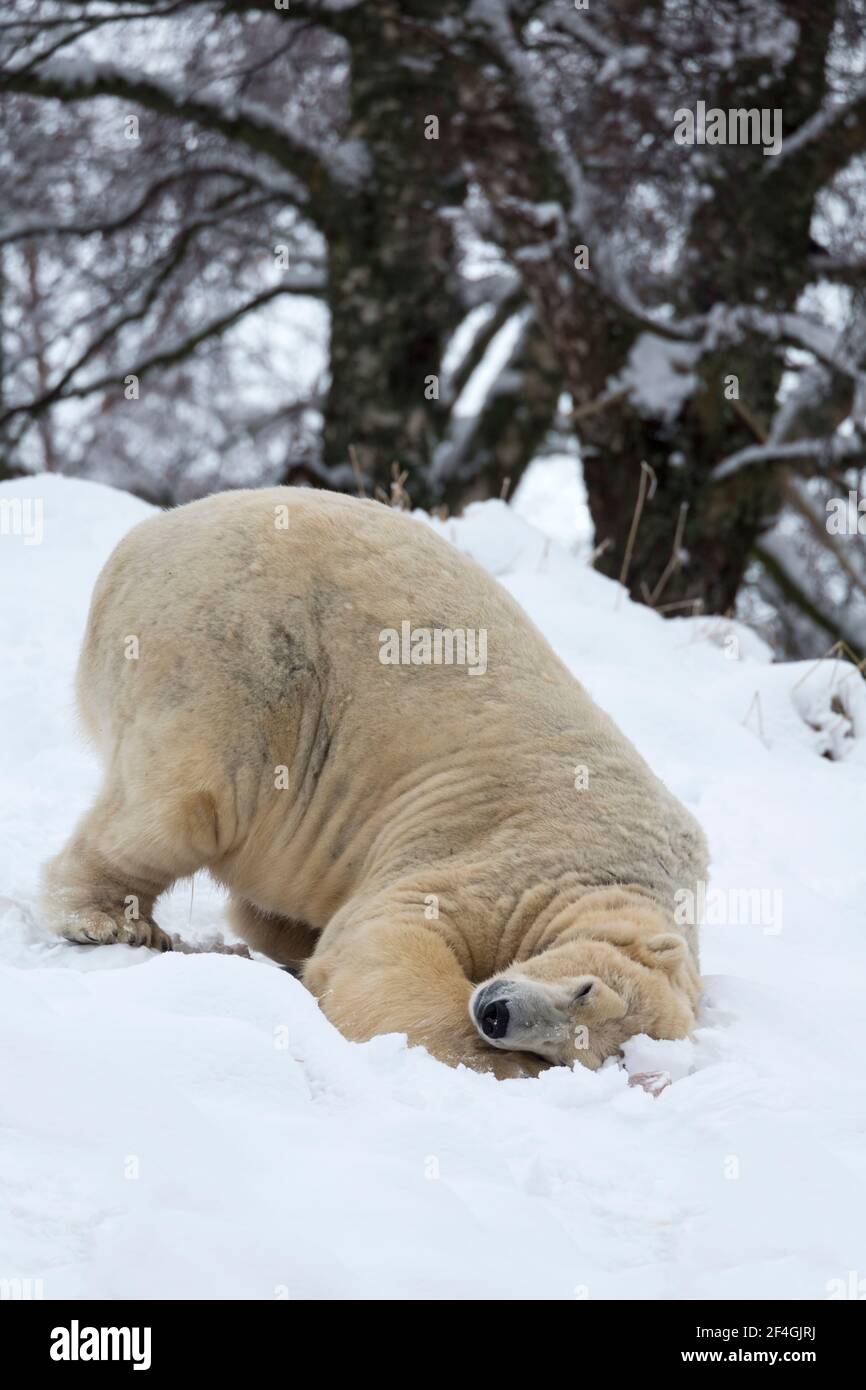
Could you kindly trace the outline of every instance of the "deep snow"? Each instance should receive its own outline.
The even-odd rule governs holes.
[[[671,1044],[636,1039],[628,1047],[629,1070],[668,1070],[674,1082],[656,1098],[629,1084],[623,1067],[549,1071],[537,1080],[502,1081],[444,1067],[394,1035],[358,1046],[342,1040],[300,985],[268,964],[219,955],[157,955],[124,947],[80,948],[46,936],[34,908],[39,863],[58,848],[97,784],[95,761],[74,728],[72,675],[92,584],[112,545],[151,509],[126,495],[94,484],[44,477],[0,486],[0,505],[31,497],[44,502],[42,543],[27,545],[8,506],[0,539],[0,777],[0,1280],[41,1280],[44,1297],[823,1298],[866,1269],[866,1088],[864,1084],[866,916],[866,701],[859,678],[839,663],[775,665],[756,636],[727,622],[693,619],[665,623],[499,503],[482,504],[441,529],[494,573],[522,603],[572,669],[705,825],[713,852],[712,887],[729,913],[737,890],[764,890],[753,924],[704,927],[705,1002],[695,1039]],[[156,913],[167,929],[195,939],[222,929],[218,892],[202,878],[178,887]]]

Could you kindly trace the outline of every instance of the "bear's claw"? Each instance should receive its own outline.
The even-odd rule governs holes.
[[[143,919],[119,920],[107,913],[97,910],[87,913],[76,913],[64,922],[59,932],[65,939],[76,944],[91,945],[125,944],[145,947],[163,952],[174,949],[171,937],[153,922]]]

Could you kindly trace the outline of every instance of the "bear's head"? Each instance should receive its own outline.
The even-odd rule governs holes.
[[[576,1060],[594,1071],[609,1056],[617,1055],[627,1038],[644,1033],[656,1039],[685,1038],[693,1027],[700,986],[697,970],[685,941],[675,931],[640,932],[623,928],[605,934],[608,939],[579,938],[560,943],[478,985],[470,998],[470,1016],[479,1034],[494,1048],[535,1053],[555,1064],[570,1064]]]

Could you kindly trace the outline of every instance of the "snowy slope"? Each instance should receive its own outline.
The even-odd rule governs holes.
[[[554,1069],[537,1080],[504,1081],[446,1068],[394,1035],[351,1046],[326,1022],[301,986],[269,965],[221,955],[156,955],[123,947],[81,948],[48,939],[33,912],[39,863],[59,847],[96,784],[96,766],[75,730],[70,683],[92,583],[111,547],[149,508],[125,495],[91,484],[45,477],[1,486],[0,503],[33,496],[45,502],[42,544],[27,544],[10,520],[0,538],[0,1279],[41,1279],[45,1297],[413,1297],[580,1298],[825,1297],[852,1269],[866,1275],[866,1089],[864,1085],[866,949],[866,700],[850,669],[831,663],[776,667],[754,635],[725,623],[696,620],[665,623],[495,502],[440,528],[502,580],[709,833],[722,916],[739,891],[763,890],[762,911],[751,924],[706,926],[702,939],[707,991],[699,1030],[690,1042],[629,1044],[628,1068],[670,1071],[674,1083],[653,1099],[612,1062],[600,1073]],[[203,878],[177,888],[157,914],[167,928],[195,939],[222,928],[218,893]]]

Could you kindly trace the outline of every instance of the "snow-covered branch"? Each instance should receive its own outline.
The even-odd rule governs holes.
[[[81,58],[51,61],[34,69],[4,69],[0,75],[0,87],[8,91],[72,102],[100,96],[114,96],[179,119],[188,120],[265,155],[300,180],[308,196],[304,200],[310,215],[321,221],[322,198],[317,198],[314,206],[310,193],[319,193],[329,184],[350,186],[359,172],[358,150],[343,151],[339,144],[318,147],[287,130],[262,106],[247,102],[228,103],[188,94],[179,85],[136,69],[124,69],[110,63],[95,63]]]
[[[863,440],[835,436],[829,439],[806,439],[783,443],[770,442],[746,447],[730,455],[715,467],[712,474],[713,479],[719,481],[748,466],[767,463],[808,461],[819,465],[819,471],[823,471],[832,466],[864,458],[866,447]]]
[[[531,117],[556,167],[570,202],[568,215],[575,226],[586,226],[591,214],[589,189],[578,160],[559,121],[558,113],[553,109],[542,90],[530,56],[523,49],[514,35],[507,0],[472,0],[467,12],[470,23],[476,24],[487,37],[514,82],[521,100]]]
[[[197,215],[196,223],[198,227],[224,222],[228,217],[247,212],[277,200],[282,207],[291,202],[290,191],[259,179],[253,170],[244,170],[228,164],[186,168],[172,172],[150,184],[141,196],[127,204],[119,213],[103,218],[86,217],[79,221],[40,219],[11,220],[0,224],[0,246],[42,237],[54,236],[84,238],[94,235],[109,235],[128,228],[169,189],[178,184],[187,184],[212,178],[230,179],[240,183],[241,189],[248,188],[257,193],[243,204],[228,204],[210,214]],[[262,195],[257,194],[260,188],[265,190]]]
[[[605,61],[618,59],[622,50],[604,36],[593,22],[588,11],[576,12],[565,10],[560,14],[555,14],[549,27],[555,32],[560,32],[575,40],[595,55]]]
[[[804,349],[831,368],[858,382],[862,380],[862,370],[858,362],[846,353],[837,332],[825,325],[796,312],[775,313],[750,305],[727,306],[719,305],[704,318],[705,327],[704,346],[709,350],[722,341],[736,341],[744,332],[757,334],[782,348],[792,346]]]
[[[779,155],[765,166],[766,177],[770,177],[792,159],[809,155],[815,162],[823,183],[827,181],[857,153],[866,151],[866,81],[864,81],[844,100],[833,102],[814,114],[790,136],[785,136]]]
[[[484,337],[485,348],[470,378],[464,381],[462,399],[456,403],[458,407],[467,405],[467,397],[471,395],[471,410],[452,410],[447,431],[435,452],[432,465],[432,477],[437,489],[442,490],[449,481],[460,475],[470,453],[472,443],[489,404],[507,385],[533,319],[532,310],[526,305],[497,325],[496,333]]]

